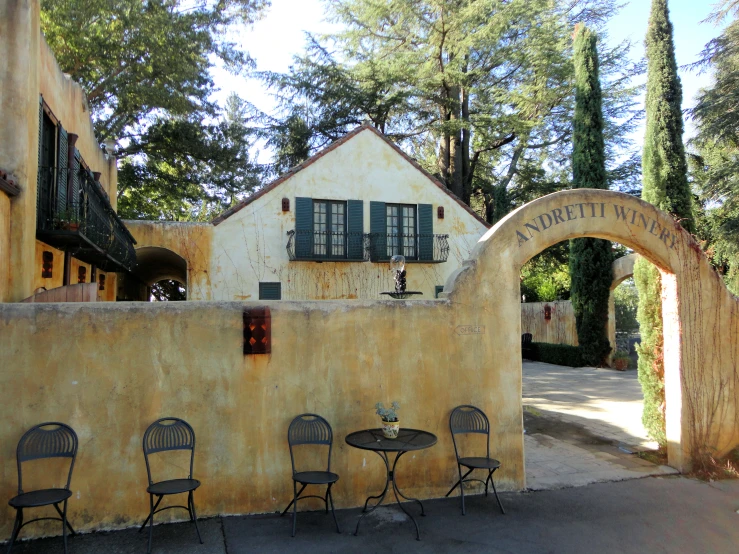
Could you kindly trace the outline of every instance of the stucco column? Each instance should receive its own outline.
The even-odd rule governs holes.
[[[0,38],[0,52],[4,53],[4,60],[0,67],[0,114],[0,134],[3,138],[3,146],[0,150],[0,166],[16,177],[22,193],[10,201],[10,243],[9,262],[10,272],[8,290],[4,300],[18,301],[32,294],[35,253],[37,161],[38,155],[38,118],[39,86],[38,60],[40,36],[39,19],[39,5],[37,0],[4,0],[0,5],[0,18],[3,28]]]

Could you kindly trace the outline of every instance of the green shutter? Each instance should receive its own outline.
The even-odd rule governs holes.
[[[433,206],[430,204],[419,204],[417,208],[418,213],[419,253],[419,260],[424,260],[433,261]]]
[[[67,204],[68,150],[68,134],[60,124],[58,128],[57,167],[57,211],[60,212],[67,209]]]
[[[37,184],[37,228],[43,228],[45,215],[42,211],[42,174],[41,167],[43,143],[43,97],[40,95],[39,100],[38,147],[38,161]]]
[[[71,184],[69,197],[67,199],[68,205],[75,214],[79,214],[80,203],[79,196],[81,178],[80,174],[82,170],[81,167],[81,157],[79,151],[75,148],[72,163],[72,167],[70,168],[71,178]]]
[[[259,282],[259,300],[281,300],[281,282]]]
[[[297,259],[305,259],[310,257],[312,252],[313,210],[313,202],[311,198],[300,197],[296,197],[295,204],[295,228],[296,232],[295,241],[295,253]]]
[[[370,217],[371,249],[371,257],[372,261],[382,261],[388,259],[387,252],[387,222],[386,205],[382,202],[370,201]]]
[[[440,293],[442,293],[444,288],[444,285],[436,285],[435,288],[435,298],[438,298]]]
[[[347,215],[348,219],[347,224],[347,258],[351,260],[362,260],[364,257],[364,244],[363,205],[363,201],[359,200],[347,200]]]

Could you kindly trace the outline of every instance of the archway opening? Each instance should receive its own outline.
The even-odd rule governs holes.
[[[168,249],[160,247],[143,247],[136,250],[137,258],[137,265],[130,278],[126,279],[125,288],[126,299],[137,301],[168,301],[185,300],[187,296],[187,263],[185,259],[176,253]]]
[[[520,272],[521,296],[522,394],[524,433],[524,455],[527,486],[533,489],[559,488],[610,480],[620,480],[677,472],[667,466],[666,454],[649,436],[642,422],[644,396],[637,376],[633,336],[637,336],[635,286],[632,279],[634,259],[639,257],[622,245],[614,243],[614,279],[610,285],[609,320],[604,322],[604,331],[608,334],[612,349],[611,354],[601,367],[587,367],[580,357],[574,310],[570,300],[569,241],[563,241],[546,248],[523,264]],[[623,368],[612,356],[624,346],[634,351],[633,359]]]

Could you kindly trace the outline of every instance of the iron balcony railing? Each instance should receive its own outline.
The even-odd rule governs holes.
[[[76,171],[68,181],[73,184],[67,192],[58,190],[67,179],[59,179],[58,168],[40,167],[38,199],[37,236],[49,245],[68,251],[81,260],[95,265],[105,271],[131,271],[136,264],[135,241],[119,217],[115,212],[101,186],[86,168],[81,167],[77,170],[61,170],[65,171]]]
[[[372,233],[370,237],[370,260],[375,261],[388,261],[393,255],[400,254],[406,258],[406,262],[415,263],[442,263],[447,261],[449,253],[449,245],[448,241],[449,235],[445,234],[426,234],[406,235],[378,233]]]
[[[286,247],[289,261],[355,261],[360,262],[369,260],[369,235],[362,233],[320,232],[297,230],[291,230],[287,232],[288,240]]]

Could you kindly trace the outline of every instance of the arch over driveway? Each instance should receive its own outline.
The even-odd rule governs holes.
[[[694,239],[668,215],[634,197],[610,191],[581,189],[560,192],[540,198],[509,214],[480,239],[471,258],[446,282],[445,291],[451,302],[476,307],[479,319],[477,323],[491,330],[485,337],[496,356],[490,363],[499,380],[510,385],[514,379],[521,399],[520,296],[519,274],[523,264],[544,249],[563,240],[588,236],[620,242],[655,264],[662,273],[665,356],[666,415],[669,464],[681,470],[688,469],[693,459],[705,452],[724,454],[739,444],[739,376],[736,371],[739,358],[739,300],[728,291],[720,277],[710,265]],[[522,421],[520,399],[516,408],[511,402],[502,407],[501,422]],[[504,436],[507,444],[513,444],[513,434],[522,432],[521,426],[509,425]],[[519,442],[523,461],[522,434]]]

